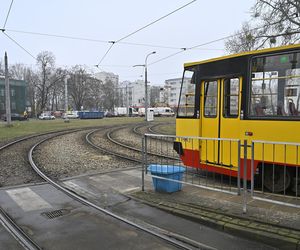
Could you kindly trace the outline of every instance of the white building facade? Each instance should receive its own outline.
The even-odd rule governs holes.
[[[112,82],[114,86],[118,86],[119,82],[119,76],[113,73],[109,72],[102,71],[102,72],[95,73],[95,78],[103,82],[104,83],[108,81],[111,81]]]
[[[119,88],[122,93],[123,99],[127,100],[124,103],[128,102],[128,106],[135,107],[144,107],[145,103],[145,82],[142,80],[137,80],[133,82],[127,81],[120,83]],[[148,86],[148,100],[150,100],[149,97],[150,96],[149,85]]]
[[[180,96],[181,85],[182,83],[182,78],[173,78],[175,79],[171,79],[165,80],[165,83],[163,92],[161,94],[161,98],[164,99],[171,108],[177,108]],[[190,82],[190,78],[185,78],[184,81],[183,87],[184,89],[188,82]],[[184,91],[183,91],[184,93],[186,92]]]

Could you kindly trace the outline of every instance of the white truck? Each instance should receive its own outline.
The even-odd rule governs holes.
[[[175,114],[173,110],[169,107],[156,107],[154,113],[155,116],[174,116]]]
[[[130,107],[129,106],[128,111],[127,113],[127,108],[125,107],[115,107],[114,110],[114,115],[117,116],[127,116],[127,115],[131,117],[136,116],[138,116],[138,113],[136,109],[132,107]]]

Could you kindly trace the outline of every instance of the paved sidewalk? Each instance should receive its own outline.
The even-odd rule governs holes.
[[[196,220],[207,225],[215,227],[221,230],[266,243],[282,249],[300,249],[300,209],[274,204],[268,202],[251,199],[250,194],[247,198],[247,212],[243,214],[243,197],[205,189],[184,184],[182,190],[171,194],[155,192],[152,187],[146,186],[145,192],[141,191],[130,194],[133,197],[149,204],[193,220]]]

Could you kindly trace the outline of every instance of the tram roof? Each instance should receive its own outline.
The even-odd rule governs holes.
[[[184,67],[188,67],[197,65],[202,64],[214,62],[232,58],[240,57],[249,55],[262,54],[272,52],[276,52],[276,51],[292,49],[296,48],[300,48],[300,42],[299,44],[289,45],[282,46],[278,47],[264,49],[251,51],[234,54],[224,56],[210,59],[199,61],[194,62],[184,63]]]

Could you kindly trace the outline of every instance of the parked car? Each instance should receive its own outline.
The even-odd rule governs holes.
[[[21,115],[17,113],[13,113],[11,114],[11,118],[12,122],[14,120],[23,121],[28,119],[28,118]],[[1,117],[2,120],[7,121],[6,116],[6,114],[3,114]]]
[[[64,113],[62,117],[64,119],[75,119],[79,118],[78,112],[73,112],[71,113]]]
[[[42,113],[39,117],[40,120],[53,120],[56,118],[54,116],[49,113]]]
[[[104,116],[107,117],[115,117],[116,115],[112,112],[107,111],[107,112],[104,113]]]

